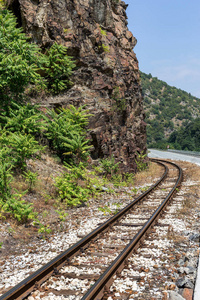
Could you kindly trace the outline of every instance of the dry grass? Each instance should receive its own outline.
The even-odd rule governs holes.
[[[184,195],[184,199],[182,203],[183,209],[187,209],[185,210],[191,209],[197,207],[197,199],[192,193],[190,194],[186,194]]]
[[[184,242],[186,239],[186,237],[185,236],[181,236],[180,234],[175,233],[172,226],[170,225],[169,225],[167,233],[167,239],[171,240],[176,244]]]
[[[146,181],[150,182],[154,179],[156,178],[160,178],[161,174],[163,174],[164,171],[162,167],[159,165],[155,163],[151,162],[149,162],[148,168],[145,170],[140,172],[135,175],[135,185],[143,185],[148,182]]]
[[[20,192],[18,193],[22,193],[28,189],[28,185],[24,180],[21,175],[17,175],[13,177],[15,178],[14,179],[11,183],[11,186],[13,191],[16,190]]]
[[[180,167],[182,167],[184,176],[183,185],[183,189],[185,189],[185,192],[183,196],[184,198],[182,201],[182,206],[177,212],[178,219],[179,218],[185,220],[186,217],[189,224],[193,224],[193,217],[196,213],[196,211],[199,207],[200,203],[200,180],[199,182],[200,176],[200,167],[194,164],[187,162],[179,161],[181,162],[177,162]],[[188,184],[184,187],[184,182]],[[180,241],[182,237],[180,235]]]
[[[187,162],[180,162],[179,164],[182,168],[186,169],[186,178],[190,178],[190,180],[197,181],[199,181],[199,185],[200,183],[200,166],[198,166],[198,165]]]
[[[47,154],[43,155],[41,160],[29,160],[28,164],[28,168],[30,171],[38,173],[38,179],[31,192],[27,193],[23,199],[34,204],[34,210],[38,212],[40,221],[45,224],[49,224],[53,231],[58,229],[58,222],[56,221],[59,217],[56,211],[56,193],[54,185],[54,178],[60,175],[64,168],[54,158]],[[156,163],[150,162],[147,170],[137,173],[134,178],[134,186],[144,186],[151,184],[152,180],[157,180],[164,172],[163,168]],[[28,226],[20,225],[14,219],[9,219],[11,235],[10,236],[14,238],[16,242],[19,241],[24,242],[37,235],[37,228],[28,224]],[[197,199],[200,195],[200,189],[194,182],[194,186],[188,187],[188,199],[183,201],[183,206],[179,213],[181,218],[184,217],[187,212],[194,209],[197,204]],[[177,162],[184,170],[184,180],[191,179],[189,180],[196,181],[200,179],[200,167],[189,163]],[[24,179],[21,175],[16,175],[12,184],[12,190],[16,189],[21,193],[27,190],[28,186]],[[177,235],[169,230],[168,234],[168,238],[172,239],[177,242],[183,238]],[[116,193],[115,197],[118,197]],[[6,250],[10,252],[10,249]]]
[[[36,183],[29,190],[29,186],[22,174],[14,174],[13,179],[11,183],[12,193],[26,194],[22,198],[27,202],[32,203],[34,208],[34,212],[38,213],[38,218],[43,224],[55,223],[55,220],[58,219],[58,214],[55,212],[56,208],[56,190],[54,184],[54,178],[60,175],[63,169],[61,165],[57,163],[55,159],[51,157],[47,154],[43,155],[41,160],[37,159],[27,161],[27,169],[33,172],[39,174]],[[6,222],[10,224],[8,230],[10,237],[22,242],[32,237],[33,236],[37,235],[38,230],[39,229],[31,225],[31,220],[28,220],[26,224],[21,224],[14,219],[10,214],[3,214],[2,220],[0,222],[4,223],[4,218],[6,218]]]
[[[187,194],[184,195],[184,199],[182,203],[182,207],[179,212],[181,214],[184,216],[187,214],[190,214],[191,210],[192,210],[198,207],[198,200],[200,200],[200,167],[195,164],[192,164],[188,162],[179,162],[179,164],[182,168],[184,173],[184,181],[188,181],[187,180],[191,181],[191,185],[187,186]]]

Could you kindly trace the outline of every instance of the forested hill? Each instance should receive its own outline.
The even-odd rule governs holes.
[[[165,82],[149,74],[149,75],[141,72],[141,77],[144,100],[144,104],[146,116],[147,130],[147,142],[149,147],[165,148],[167,144],[171,142],[171,147],[181,148],[192,150],[198,150],[195,143],[193,149],[186,142],[184,146],[177,142],[175,137],[189,125],[196,124],[193,126],[197,129],[198,118],[200,117],[200,99],[191,95],[191,94],[175,87],[170,86]],[[188,131],[187,141],[191,140],[190,131]],[[173,133],[172,137],[169,136]]]

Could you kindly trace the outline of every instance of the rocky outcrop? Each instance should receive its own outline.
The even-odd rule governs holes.
[[[136,40],[127,28],[126,4],[120,0],[10,0],[9,6],[16,14],[19,22],[31,39],[43,48],[49,47],[55,41],[64,45],[68,48],[68,53],[75,58],[77,66],[72,79],[74,86],[62,95],[46,100],[53,103],[81,105],[86,104],[93,115],[90,120],[89,128],[94,150],[92,154],[92,158],[105,157],[112,153],[125,169],[135,169],[135,158],[138,152],[146,151],[146,136],[140,79],[137,58],[132,49],[136,45]]]

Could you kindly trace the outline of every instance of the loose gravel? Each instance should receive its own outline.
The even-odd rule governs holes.
[[[200,182],[186,177],[180,189],[165,215],[145,242],[143,246],[128,260],[128,266],[122,272],[120,276],[116,278],[111,288],[111,295],[108,296],[108,300],[123,299],[124,295],[128,295],[129,299],[167,299],[172,291],[176,294],[183,294],[185,289],[193,290],[195,281],[199,249],[199,233],[200,203],[199,195],[197,191]],[[105,211],[101,211],[97,208],[108,206],[111,211],[115,211],[124,207],[132,200],[135,193],[131,192],[131,188],[122,188],[120,196],[109,196],[105,194],[100,201],[93,199],[88,202],[88,207],[83,207],[77,208],[69,213],[68,226],[64,232],[58,232],[50,236],[45,240],[40,240],[30,243],[23,249],[18,249],[19,254],[5,256],[0,262],[0,295],[8,289],[15,285],[36,270],[76,242],[85,235],[109,218],[111,214]],[[50,300],[51,299],[79,299],[78,295],[64,296],[56,295],[50,292],[48,294],[44,292],[36,291],[28,298],[29,300],[38,299]],[[57,284],[57,281],[52,278],[47,288],[65,289],[66,279],[63,275],[63,283]],[[84,269],[69,267],[65,267],[61,272],[73,272],[81,275]],[[71,279],[71,289],[81,289],[81,280]],[[7,229],[9,225],[2,223],[0,226],[1,233],[9,239],[9,234]],[[98,259],[102,266],[107,266],[108,262],[104,257]],[[91,268],[91,274],[100,272],[103,270],[96,268]],[[115,240],[118,245],[127,244],[120,240]],[[134,223],[134,218],[127,219],[123,221]],[[187,208],[187,201],[190,202],[192,207]],[[186,173],[190,166],[187,165],[185,168]],[[147,182],[145,186],[138,187],[140,189],[151,183]],[[144,219],[145,215],[141,213],[140,217]],[[84,282],[84,286],[93,282]],[[177,211],[180,215],[176,218]],[[110,244],[114,241],[110,239]],[[158,179],[154,178],[154,182]]]

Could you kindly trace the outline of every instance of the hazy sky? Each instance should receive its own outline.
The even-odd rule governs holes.
[[[140,70],[148,74],[149,73],[173,86],[180,88],[190,93],[195,96],[200,97],[200,0],[124,0],[130,6],[127,8],[128,22],[129,29],[136,38],[138,42],[134,49],[139,62]]]

